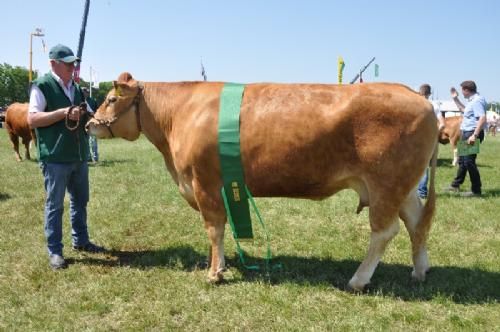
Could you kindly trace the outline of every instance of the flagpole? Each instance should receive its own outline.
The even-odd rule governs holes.
[[[375,57],[373,57],[367,65],[363,67],[360,71],[355,77],[354,79],[350,81],[350,85],[351,84],[355,83],[357,79],[361,77],[362,73],[366,70],[375,59]]]
[[[84,45],[85,33],[87,22],[88,14],[89,10],[90,0],[86,0],[85,2],[84,13],[82,21],[82,24],[80,32],[77,56],[80,60],[76,65],[74,78],[77,83],[79,83],[80,79],[80,65],[82,57],[83,47]]]
[[[92,89],[93,83],[92,70],[92,66],[90,66],[89,75],[90,79],[89,80],[89,97],[92,98]]]

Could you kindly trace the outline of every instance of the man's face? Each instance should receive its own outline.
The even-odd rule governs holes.
[[[464,97],[464,98],[468,98],[472,95],[471,91],[467,90],[469,89],[462,88],[462,93]]]
[[[66,63],[62,61],[53,60],[51,63],[53,71],[65,82],[69,81],[72,77],[75,67],[75,62],[70,63]]]

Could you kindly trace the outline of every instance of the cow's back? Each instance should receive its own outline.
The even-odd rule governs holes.
[[[9,132],[23,138],[31,138],[31,130],[29,126],[27,118],[28,116],[28,103],[15,103],[10,105],[7,109],[6,114],[6,124]]]

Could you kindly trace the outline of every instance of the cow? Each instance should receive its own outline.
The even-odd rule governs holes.
[[[454,116],[452,117],[448,117],[444,119],[445,123],[445,126],[439,134],[439,142],[445,145],[449,143],[451,146],[453,152],[453,156],[452,165],[455,166],[458,164],[458,154],[457,145],[459,140],[461,136],[461,132],[460,128],[463,116]]]
[[[25,148],[25,159],[30,160],[30,155],[29,146],[32,139],[36,143],[36,137],[34,131],[30,127],[27,120],[29,103],[13,103],[6,109],[5,123],[15,154],[16,160],[21,161],[22,159],[19,153],[19,139],[20,137]]]
[[[399,217],[403,220],[412,242],[413,279],[423,281],[429,268],[426,244],[436,202],[434,179],[436,166],[438,131],[432,105],[424,98],[405,86],[399,84],[379,83],[349,85],[257,83],[246,85],[241,105],[240,124],[241,157],[246,185],[255,197],[282,197],[316,199],[324,199],[344,189],[354,189],[359,196],[358,212],[368,206],[371,235],[367,255],[347,285],[350,290],[361,291],[368,284],[388,243],[399,231]],[[216,283],[222,281],[225,264],[223,240],[227,214],[221,196],[222,179],[218,151],[218,117],[221,92],[224,82],[187,82],[171,83],[139,82],[128,73],[122,73],[93,118],[85,125],[89,133],[100,138],[120,137],[132,141],[137,139],[142,132],[163,155],[166,167],[189,205],[200,212],[210,241],[208,281]],[[417,197],[416,186],[431,158],[432,164],[428,200],[424,203]]]
[[[488,127],[487,133],[491,134],[492,136],[496,136],[497,129],[500,124],[500,115],[492,111],[488,111],[487,114],[487,129]]]

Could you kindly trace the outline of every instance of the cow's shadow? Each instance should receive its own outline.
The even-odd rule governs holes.
[[[469,268],[449,266],[435,266],[431,268],[424,283],[414,282],[410,277],[412,267],[409,265],[380,263],[369,285],[364,293],[395,297],[407,301],[427,301],[438,297],[462,304],[475,304],[496,302],[500,301],[500,273],[485,270],[478,268]],[[293,283],[303,285],[328,285],[341,290],[346,290],[346,285],[358,267],[361,262],[356,260],[338,260],[316,257],[276,256],[270,264],[275,267],[277,262],[282,267],[273,269],[268,273],[265,268],[265,260],[261,258],[247,257],[249,262],[261,267],[261,271],[250,271],[242,266],[236,256],[225,259],[229,270],[237,271],[233,278],[225,283],[237,283],[243,280],[253,282],[265,282],[273,284]],[[128,267],[142,270],[160,266],[165,268],[186,271],[202,270],[206,268],[206,256],[200,253],[189,246],[180,246],[156,250],[136,251],[129,251],[111,250],[105,256],[106,258],[87,257],[72,259],[73,263],[101,265],[116,267]]]
[[[0,192],[0,201],[4,201],[10,199],[11,197],[11,195],[7,193],[4,193]]]
[[[101,158],[101,160],[95,163],[88,162],[90,163],[88,165],[91,167],[112,167],[118,164],[120,164],[134,162],[134,160],[132,159],[112,159],[108,160],[106,159],[102,160]]]

